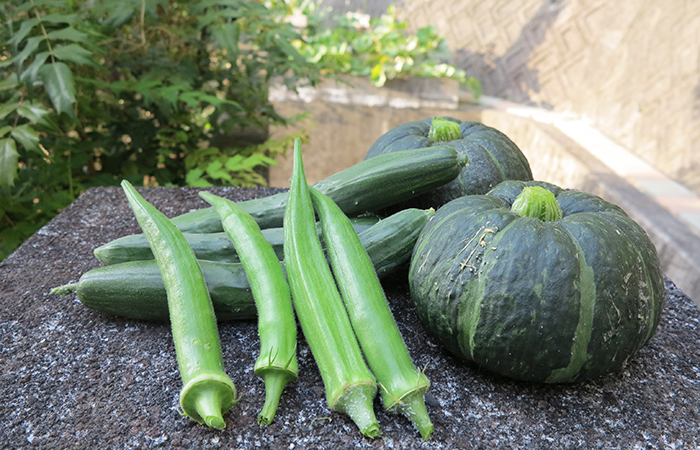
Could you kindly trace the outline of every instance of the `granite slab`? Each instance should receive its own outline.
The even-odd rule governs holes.
[[[284,392],[275,423],[263,429],[254,421],[264,398],[264,385],[252,372],[258,341],[255,323],[221,323],[220,331],[226,369],[242,397],[226,417],[227,429],[216,432],[178,414],[178,393],[181,385],[168,325],[113,317],[86,309],[74,295],[62,297],[48,293],[52,287],[75,281],[85,272],[101,264],[92,255],[93,248],[123,235],[140,232],[120,188],[93,188],[84,194],[0,264],[0,449],[40,448],[55,449],[332,449],[355,448],[390,449],[558,449],[580,448],[633,449],[700,448],[700,310],[667,278],[667,299],[658,332],[623,371],[588,382],[564,385],[542,385],[519,382],[499,377],[451,357],[427,334],[418,321],[408,294],[405,272],[396,273],[384,282],[393,312],[416,364],[423,368],[433,384],[426,401],[435,426],[434,436],[425,444],[410,423],[404,418],[383,413],[377,400],[377,415],[384,434],[379,439],[365,439],[347,417],[328,409],[319,373],[303,337],[298,338],[300,379]],[[146,198],[170,217],[205,205],[194,188],[139,188]],[[209,191],[236,201],[275,193],[275,189],[214,188]]]

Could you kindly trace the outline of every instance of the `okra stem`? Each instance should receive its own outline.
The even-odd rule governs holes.
[[[152,249],[166,288],[171,326],[183,387],[180,393],[180,405],[185,415],[200,423],[204,423],[213,428],[221,429],[226,426],[222,414],[227,412],[236,400],[236,391],[233,383],[224,372],[221,348],[215,315],[203,275],[193,252],[180,231],[176,229],[169,219],[146,201],[125,179],[122,186],[134,213]]]
[[[415,367],[391,312],[382,287],[370,259],[346,216],[330,198],[310,186],[312,201],[319,216],[333,271],[354,330],[368,364],[379,382],[384,406],[389,412],[401,412],[413,421],[425,441],[434,431],[422,398],[429,385],[427,377]]]
[[[300,140],[296,140],[294,147],[294,160],[290,191],[284,218],[284,252],[286,268],[294,306],[305,337],[321,373],[326,390],[327,401],[331,409],[348,414],[366,437],[375,437],[381,434],[373,409],[373,400],[376,394],[376,382],[366,365],[319,241],[316,231],[314,213],[303,168]]]
[[[200,196],[215,207],[220,216],[224,230],[235,246],[249,281],[258,312],[258,329],[261,345],[260,354],[255,364],[255,374],[263,379],[266,387],[266,400],[258,419],[259,425],[269,425],[273,421],[282,391],[287,384],[297,378],[298,372],[296,354],[297,331],[290,291],[283,268],[271,244],[265,237],[254,219],[234,203],[203,191]]]

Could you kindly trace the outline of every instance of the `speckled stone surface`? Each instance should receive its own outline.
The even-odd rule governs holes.
[[[403,272],[384,281],[393,312],[416,364],[424,368],[433,385],[426,399],[436,432],[426,444],[405,418],[384,414],[377,400],[377,415],[384,434],[376,440],[364,439],[348,418],[327,408],[322,382],[303,337],[299,339],[300,380],[285,390],[275,422],[263,429],[254,421],[264,398],[264,386],[251,370],[257,354],[258,340],[254,323],[226,323],[219,325],[226,367],[242,398],[226,417],[227,429],[216,432],[179,415],[177,409],[180,381],[168,325],[122,319],[87,310],[74,295],[60,297],[49,293],[50,288],[76,280],[86,271],[101,264],[92,256],[92,249],[117,237],[140,231],[120,188],[92,188],[0,264],[0,448],[113,449],[169,448],[178,449],[330,449],[353,448],[394,449],[559,449],[580,448],[635,449],[700,448],[700,310],[667,278],[668,297],[658,332],[623,372],[574,385],[535,385],[503,379],[452,358],[426,334],[414,314]],[[146,198],[170,217],[205,205],[194,189],[154,188],[141,190]],[[216,188],[210,191],[236,201],[276,192],[271,189]]]

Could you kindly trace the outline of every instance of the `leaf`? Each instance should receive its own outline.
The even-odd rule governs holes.
[[[34,84],[37,79],[39,71],[44,65],[49,55],[49,51],[45,51],[36,55],[32,63],[25,71],[20,74],[20,81],[32,84]]]
[[[14,59],[13,57],[9,57],[4,60],[0,61],[0,69],[7,67],[13,64],[14,63]]]
[[[468,91],[472,93],[475,99],[479,99],[483,92],[482,86],[478,79],[474,77],[469,77],[466,82],[467,87]]]
[[[213,185],[201,177],[205,173],[199,168],[195,168],[188,171],[185,178],[186,184],[193,187],[209,187]]]
[[[351,41],[351,45],[353,50],[359,53],[365,53],[370,52],[375,44],[373,38],[369,33],[365,33],[358,36]]]
[[[206,169],[206,173],[210,175],[218,171],[223,167],[223,163],[222,162],[218,160],[214,160],[208,164]]]
[[[179,100],[184,102],[193,109],[197,107],[197,102],[199,98],[199,93],[198,91],[195,91],[191,92],[186,92],[182,93],[179,97]],[[173,106],[175,106],[174,103]]]
[[[42,21],[48,23],[67,23],[71,24],[76,22],[77,15],[73,14],[68,15],[64,14],[55,13],[42,16]]]
[[[6,80],[0,81],[0,92],[13,89],[17,87],[18,85],[18,81],[17,74],[13,73],[5,79]]]
[[[163,99],[169,102],[173,109],[177,109],[177,103],[180,97],[180,93],[183,89],[187,89],[187,86],[177,85],[173,85],[157,89],[157,92]],[[148,101],[144,93],[144,102]]]
[[[37,132],[28,124],[24,124],[16,127],[12,132],[12,137],[23,146],[28,150],[37,152],[42,153],[39,146],[40,138]]]
[[[383,87],[386,82],[386,74],[384,68],[382,64],[377,64],[372,68],[370,77],[372,84],[378,87]]]
[[[14,185],[14,179],[17,172],[18,154],[16,150],[16,142],[11,138],[0,139],[0,187],[9,187]]]
[[[35,104],[26,102],[17,108],[17,113],[31,122],[35,124],[40,125],[59,131],[58,126],[49,119],[49,112],[44,105],[38,102]]]
[[[74,28],[70,27],[66,27],[61,29],[52,31],[48,33],[48,38],[56,40],[60,39],[63,40],[67,40],[75,42],[88,43],[88,35]]]
[[[1,128],[0,129],[0,137],[2,137],[4,136],[13,129],[13,127],[9,125]]]
[[[15,57],[15,62],[18,67],[21,67],[26,59],[37,49],[40,44],[45,38],[42,36],[35,36],[28,39],[24,47]]]
[[[50,98],[58,114],[66,113],[70,117],[75,118],[75,114],[72,107],[76,100],[75,95],[75,88],[70,68],[65,63],[57,62],[56,63],[48,64],[40,69],[39,75]]]
[[[214,29],[212,33],[214,37],[221,47],[227,50],[229,58],[235,58],[239,52],[240,28],[237,22],[232,24],[228,23]]]
[[[24,39],[39,22],[38,18],[32,18],[22,22],[18,31],[7,42],[17,48],[20,42]]]
[[[306,61],[305,58],[301,56],[297,50],[285,39],[275,37],[274,41],[281,50],[289,57],[295,60],[300,63],[304,63]]]
[[[96,66],[97,64],[92,58],[92,53],[78,44],[73,43],[73,44],[58,46],[54,48],[54,56],[61,60],[84,65],[91,65]]]
[[[134,8],[133,7],[123,3],[120,3],[116,10],[103,22],[103,25],[108,28],[117,28],[121,26],[131,19],[134,12]]]
[[[237,171],[242,169],[242,167],[241,163],[243,159],[243,155],[237,154],[227,159],[225,166],[229,171]]]
[[[184,92],[179,96],[179,100],[183,101],[193,108],[197,107],[197,102],[201,101],[203,102],[207,102],[218,108],[222,104],[227,104],[235,107],[243,111],[243,107],[238,103],[232,100],[225,99],[221,99],[213,95],[207,94],[201,91],[191,91],[189,92]]]
[[[19,102],[15,103],[8,103],[0,104],[0,120],[4,119],[6,117],[20,106]]]
[[[205,15],[201,17],[198,24],[198,28],[201,29],[206,27],[210,25],[216,21],[223,18],[232,19],[238,19],[246,16],[246,13],[242,11],[237,8],[227,8],[222,10],[220,9],[212,9],[208,11]]]

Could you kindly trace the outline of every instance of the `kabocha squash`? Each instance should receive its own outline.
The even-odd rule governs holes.
[[[507,180],[516,180],[529,181],[533,179],[528,161],[516,144],[502,132],[478,122],[466,121],[446,117],[444,118],[429,118],[419,121],[406,122],[390,130],[380,137],[368,150],[365,160],[381,155],[401,151],[442,145],[455,148],[458,153],[467,157],[468,165],[463,168],[459,177],[447,184],[407,202],[408,206],[433,207],[437,208],[451,200],[465,195],[484,194],[501,182]]]
[[[620,208],[593,195],[540,182],[505,181],[485,195],[463,196],[440,208],[422,231],[413,253],[409,273],[410,291],[422,324],[452,353],[498,374],[521,380],[551,383],[581,381],[619,370],[649,341],[658,324],[665,294],[663,280],[656,249],[642,228]]]

